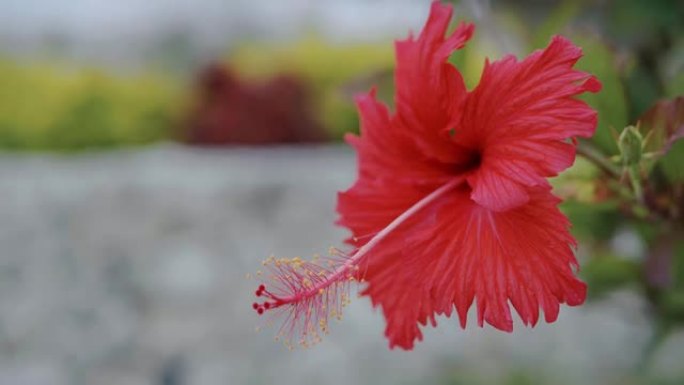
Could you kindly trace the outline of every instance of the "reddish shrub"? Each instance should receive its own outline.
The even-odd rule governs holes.
[[[328,139],[324,129],[313,119],[313,107],[309,93],[304,83],[293,76],[281,75],[261,83],[251,82],[238,78],[228,67],[218,64],[213,64],[204,69],[199,75],[197,85],[197,103],[189,117],[184,137],[187,142],[202,145],[259,144],[318,142]]]

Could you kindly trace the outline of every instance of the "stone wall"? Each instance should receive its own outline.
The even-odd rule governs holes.
[[[424,380],[466,378],[497,381],[511,373],[530,372],[552,383],[587,384],[617,381],[633,368],[650,334],[643,303],[635,294],[626,291],[580,308],[562,308],[559,322],[505,334],[486,328],[461,331],[456,320],[441,320],[440,328],[427,330],[424,342],[411,353],[388,350],[383,334],[384,322],[364,298],[354,300],[342,322],[331,324],[331,334],[314,349],[290,352],[273,340],[274,328],[255,333],[258,318],[250,307],[255,284],[244,276],[259,269],[261,260],[272,253],[283,256],[310,255],[340,244],[347,232],[333,225],[336,191],[346,188],[355,178],[354,153],[343,147],[207,150],[162,146],[138,151],[58,156],[1,154],[0,160],[0,384],[52,385],[109,384],[123,385],[306,384],[417,384]],[[662,372],[674,377],[681,375],[667,359],[671,354],[662,353]],[[682,353],[681,336],[668,349]]]

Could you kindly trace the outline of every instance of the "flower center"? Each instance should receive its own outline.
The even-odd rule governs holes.
[[[483,159],[481,150],[477,149],[469,149],[465,150],[466,154],[462,160],[456,163],[453,167],[453,172],[456,174],[465,174],[476,171],[481,165]]]
[[[481,164],[482,160],[482,154],[480,150],[479,149],[471,152],[468,160],[465,165],[466,172],[467,171],[473,171],[479,168]]]

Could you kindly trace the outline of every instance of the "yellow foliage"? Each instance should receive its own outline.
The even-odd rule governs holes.
[[[33,63],[27,65],[0,59],[0,148],[10,149],[71,150],[95,147],[108,147],[129,144],[145,143],[168,137],[173,129],[174,112],[181,100],[179,87],[159,77],[147,74],[132,76],[117,76],[94,70],[77,70],[51,63]]]

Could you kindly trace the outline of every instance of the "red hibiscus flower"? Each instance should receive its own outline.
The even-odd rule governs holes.
[[[260,286],[256,294],[268,298],[263,304],[254,303],[255,310],[286,309],[288,320],[283,333],[299,332],[304,343],[318,340],[318,328],[327,331],[327,317],[341,313],[350,279],[365,281],[361,294],[369,296],[374,306],[380,306],[387,321],[386,334],[391,347],[410,349],[422,336],[419,325],[436,324],[436,315],[450,316],[455,308],[463,328],[471,305],[476,302],[478,325],[487,323],[501,330],[512,331],[511,303],[526,326],[537,324],[542,309],[546,322],[556,321],[560,304],[579,305],[585,301],[586,285],[576,278],[575,240],[570,236],[568,219],[556,208],[560,200],[553,195],[547,179],[572,165],[575,157],[574,138],[593,136],[597,121],[595,111],[575,97],[586,91],[597,92],[601,85],[594,77],[572,68],[581,56],[581,50],[563,37],[554,37],[548,46],[519,62],[513,55],[486,65],[477,88],[467,91],[459,71],[446,61],[449,55],[468,41],[475,27],[463,23],[445,37],[452,14],[451,7],[435,2],[420,36],[397,42],[396,111],[393,115],[376,99],[374,92],[356,99],[361,117],[361,135],[346,138],[358,153],[359,177],[350,189],[338,195],[339,223],[351,230],[355,252],[349,255],[338,253],[326,263],[271,259],[267,261],[274,283]]]

